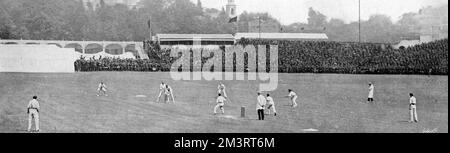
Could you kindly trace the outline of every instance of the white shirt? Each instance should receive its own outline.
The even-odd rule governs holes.
[[[227,100],[222,96],[219,96],[217,99],[217,103],[223,103]]]
[[[34,99],[30,101],[27,107],[28,108],[34,108],[39,110],[40,109],[39,102],[35,99]]]
[[[164,84],[160,84],[160,90],[163,90],[164,89],[166,85]]]
[[[270,105],[274,105],[274,101],[272,97],[271,98],[270,96],[266,98],[268,104]]]
[[[295,92],[291,91],[288,96],[292,98],[297,97],[297,94]]]
[[[257,110],[264,109],[264,105],[266,105],[266,99],[263,95],[259,95],[257,98],[257,103],[256,108]]]
[[[101,84],[101,82],[98,87],[100,89],[106,89],[106,85],[105,84]]]
[[[370,85],[369,89],[369,93],[368,98],[373,98],[374,94],[374,85]]]
[[[410,104],[415,104],[410,106],[414,107],[417,105],[415,105],[416,103],[416,99],[413,95],[410,99]]]

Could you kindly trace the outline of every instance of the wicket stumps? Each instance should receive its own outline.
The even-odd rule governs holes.
[[[245,118],[245,106],[242,106],[241,109],[241,117],[244,118]]]

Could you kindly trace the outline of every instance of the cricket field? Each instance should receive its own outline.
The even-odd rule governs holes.
[[[168,73],[112,72],[96,72],[91,73],[55,74],[13,73],[0,73],[0,133],[8,132],[17,133],[26,132],[28,116],[26,106],[34,94],[40,98],[40,121],[42,133],[203,133],[303,133],[307,132],[332,133],[420,133],[427,132],[448,133],[448,76],[396,75],[355,75],[333,74],[279,74],[278,89],[270,93],[274,98],[278,116],[267,115],[265,121],[258,121],[256,110],[256,94],[260,81],[222,81],[227,87],[227,93],[231,101],[225,104],[225,115],[212,115],[219,81],[173,81]],[[161,81],[165,82],[173,87],[175,98],[175,103],[155,103]],[[408,123],[409,117],[409,96],[411,92],[415,94],[417,101],[419,123]],[[299,95],[297,108],[290,107],[289,99],[283,96],[288,94],[287,89],[293,89]],[[366,103],[368,92],[368,81],[375,84],[375,100],[373,104]],[[96,96],[97,85],[102,81],[108,86],[108,97]],[[241,118],[241,106],[246,106],[246,118]]]

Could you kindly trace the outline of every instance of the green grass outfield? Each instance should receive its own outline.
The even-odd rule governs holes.
[[[386,75],[352,75],[330,74],[280,74],[278,89],[271,93],[275,100],[278,116],[266,116],[266,121],[258,121],[256,113],[256,92],[260,83],[253,81],[222,81],[227,87],[227,92],[232,102],[225,105],[226,116],[214,116],[212,112],[214,107],[218,81],[173,81],[168,73],[101,72],[96,73],[48,74],[13,73],[0,73],[0,132],[25,132],[27,125],[26,105],[33,95],[39,95],[41,107],[41,132],[47,133],[60,132],[102,132],[189,133],[231,132],[242,133],[303,133],[305,129],[316,129],[323,133],[332,132],[382,132],[421,133],[425,131],[448,133],[448,76]],[[174,90],[176,104],[155,103],[161,80],[169,83]],[[418,104],[419,123],[407,123],[409,116],[409,92],[415,93]],[[282,96],[287,95],[287,88],[293,88],[299,96],[298,101],[299,107],[295,108],[288,107],[289,99]],[[109,97],[96,97],[97,84],[103,80],[109,88]],[[375,104],[367,104],[368,82],[373,82],[375,86]],[[240,107],[244,105],[247,109],[247,118],[240,118]],[[138,95],[148,96],[143,98],[136,97]]]

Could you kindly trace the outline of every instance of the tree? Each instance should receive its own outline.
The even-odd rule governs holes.
[[[337,40],[341,38],[343,34],[349,33],[349,32],[344,30],[346,30],[346,24],[343,20],[339,19],[332,18],[326,25],[327,29],[326,34],[327,32],[328,37],[333,40]]]
[[[102,8],[106,6],[106,5],[104,1],[105,0],[100,0],[100,4],[99,2],[100,8]]]
[[[312,28],[323,27],[326,23],[326,16],[319,12],[314,10],[312,7],[309,8],[308,17],[309,15],[308,20],[308,25]]]
[[[397,39],[399,39],[397,35],[397,31],[394,30],[395,26],[389,16],[383,15],[377,14],[379,15],[374,15],[370,16],[369,20],[361,23],[361,29],[362,37],[361,35],[363,41],[372,42],[392,42]]]
[[[236,33],[236,23],[230,23],[224,7],[220,9],[203,8],[201,0],[197,0],[197,4],[189,0],[141,0],[143,7],[138,9],[129,9],[124,5],[107,6],[104,0],[100,1],[101,5],[94,7],[89,3],[84,5],[81,0],[0,0],[0,38],[5,39],[39,39],[96,40],[139,41],[150,39],[147,21],[152,18],[151,24],[153,33]],[[410,27],[426,26],[436,24],[447,24],[448,5],[440,7],[434,8],[424,8],[421,14],[432,17],[430,23],[417,19],[418,12],[405,13],[397,23],[393,23],[389,17],[384,15],[373,15],[366,21],[361,21],[363,41],[372,42],[387,42],[394,43],[400,40],[402,36],[411,32]],[[294,23],[290,25],[283,26],[283,32],[318,33],[326,33],[332,41],[358,41],[358,22],[346,23],[339,19],[332,19],[327,22],[327,16],[312,8],[308,9],[308,23]],[[258,21],[258,16],[265,23],[282,25],[268,13],[257,13],[245,12],[240,14],[238,22],[239,32],[248,32],[247,28],[250,22]]]
[[[201,0],[198,0],[197,3],[197,7],[201,9],[203,8],[202,5],[202,4]]]
[[[11,27],[13,23],[12,24],[11,18],[8,13],[1,7],[4,5],[0,5],[0,39],[10,39],[11,37]]]
[[[419,14],[411,12],[409,13],[407,13],[403,14],[401,18],[398,22],[399,25],[402,26],[413,26],[418,24],[418,22],[416,18],[416,16]]]

